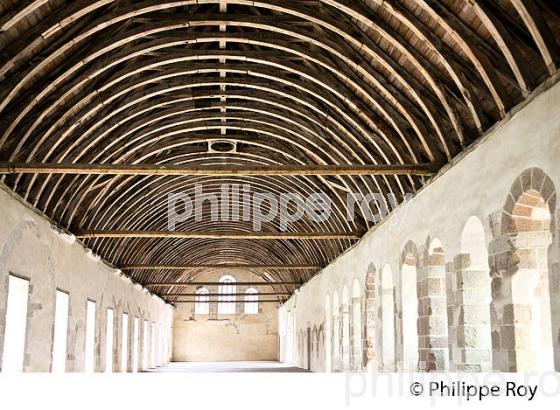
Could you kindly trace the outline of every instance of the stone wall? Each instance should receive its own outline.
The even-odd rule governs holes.
[[[195,303],[178,304],[174,317],[174,324],[173,361],[255,361],[278,360],[278,311],[275,303],[259,303],[259,314],[244,314],[244,296],[237,296],[235,304],[235,314],[224,314],[218,313],[218,303],[210,303],[209,314],[195,314]],[[244,271],[231,270],[227,275],[232,275],[238,282],[251,281],[258,281],[257,277]],[[220,278],[226,272],[209,272],[196,277],[196,281],[213,282],[218,282]],[[273,291],[272,287],[244,286],[236,285],[236,293],[244,293],[249,288],[256,288],[260,294]],[[213,295],[219,292],[218,286],[206,286],[207,290]],[[195,293],[197,289],[193,287],[186,287],[183,293]],[[276,296],[258,296],[262,300],[271,300]],[[212,301],[218,297],[210,297]]]
[[[365,235],[362,240],[338,258],[304,286],[280,309],[281,329],[288,331],[287,318],[293,317],[294,331],[282,337],[281,360],[298,364],[307,363],[308,347],[315,342],[287,344],[292,339],[299,340],[312,328],[340,329],[341,323],[325,306],[339,300],[356,279],[361,287],[361,305],[364,360],[349,368],[363,368],[374,361],[385,370],[394,370],[390,356],[395,352],[397,369],[480,371],[493,369],[507,371],[560,368],[560,254],[556,192],[560,184],[560,87],[557,76],[533,93],[527,101],[446,167],[406,204]],[[323,346],[340,346],[344,331],[332,331],[319,341],[324,353],[310,364],[313,371],[337,370],[335,363],[341,360],[341,348],[327,353]],[[410,297],[403,297],[403,290],[411,279],[416,286],[417,309],[403,310],[410,302]],[[418,339],[412,340],[402,325],[410,311],[415,315]],[[383,306],[396,314],[383,316]],[[349,352],[354,362],[358,352]],[[382,271],[388,273],[383,286]]]
[[[168,355],[172,322],[173,308],[138,285],[134,284],[119,271],[109,266],[88,250],[72,236],[58,229],[45,217],[25,203],[2,184],[0,190],[0,342],[4,340],[8,280],[10,273],[30,281],[24,365],[25,372],[51,372],[54,328],[54,314],[56,289],[69,293],[69,312],[66,372],[84,372],[86,308],[88,300],[96,302],[95,329],[95,371],[105,371],[107,307],[114,309],[113,370],[120,371],[122,319],[124,313],[128,313],[128,365],[126,371],[132,371],[133,321],[139,317],[139,368],[143,360],[144,320],[148,320],[148,368],[168,361]],[[151,356],[152,329],[154,324],[160,342],[157,356]],[[3,343],[0,343],[0,359],[2,356]]]

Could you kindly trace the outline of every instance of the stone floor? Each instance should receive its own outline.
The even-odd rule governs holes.
[[[243,361],[241,362],[233,361],[231,362],[173,362],[168,365],[148,370],[148,372],[181,372],[192,373],[237,372],[272,372],[276,373],[291,372],[308,372],[307,370],[278,362],[268,361]]]

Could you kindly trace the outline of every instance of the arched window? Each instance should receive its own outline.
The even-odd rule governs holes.
[[[200,315],[205,315],[209,314],[209,292],[207,288],[202,287],[197,289],[196,293],[195,302],[195,314]]]
[[[248,288],[245,293],[245,297],[244,314],[257,314],[259,309],[259,305],[258,300],[259,302],[258,290],[254,288]]]
[[[236,296],[235,298],[236,288],[235,283],[236,281],[234,277],[230,275],[225,275],[220,278],[219,293],[218,314],[235,314],[235,308]]]

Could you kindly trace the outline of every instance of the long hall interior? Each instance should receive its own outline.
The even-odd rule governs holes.
[[[560,2],[541,0],[0,0],[0,373],[148,373],[245,372],[320,373],[365,372],[374,366],[382,372],[511,372],[560,371],[560,211],[556,189],[560,184]]]

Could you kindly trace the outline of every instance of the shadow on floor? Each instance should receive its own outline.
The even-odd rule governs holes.
[[[173,372],[196,373],[231,372],[254,372],[275,373],[308,372],[307,370],[278,362],[270,361],[248,361],[246,362],[173,362],[167,365],[147,370],[147,372]]]

